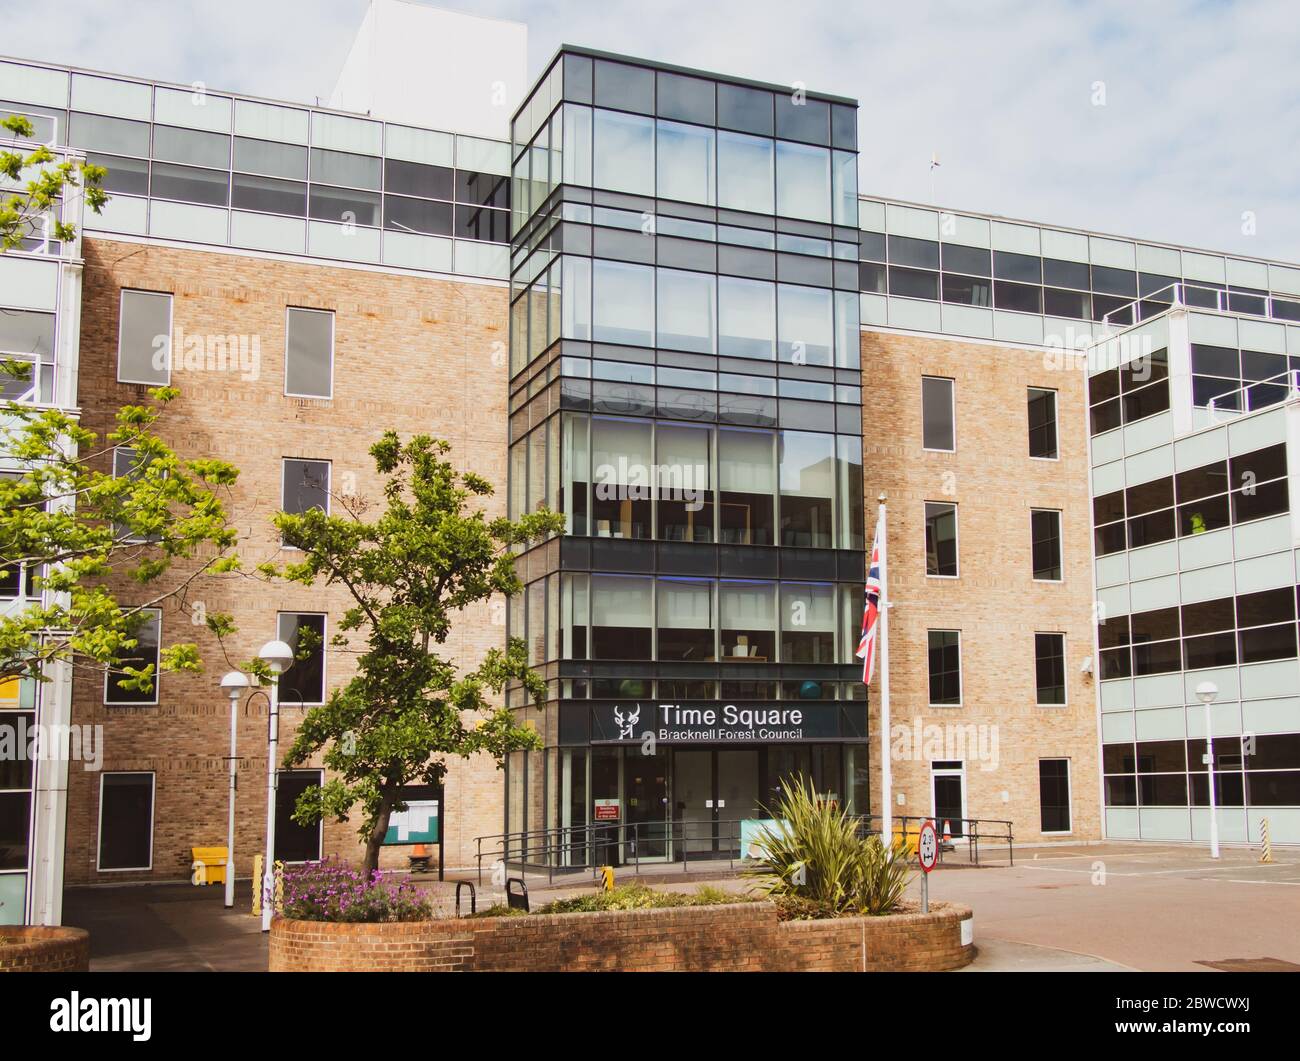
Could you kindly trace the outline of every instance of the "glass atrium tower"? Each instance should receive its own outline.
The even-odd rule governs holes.
[[[523,551],[518,564],[527,591],[510,603],[509,628],[548,680],[548,704],[539,712],[515,689],[509,702],[544,735],[544,751],[512,756],[507,764],[506,830],[618,828],[622,857],[656,858],[705,857],[737,848],[740,820],[764,817],[784,777],[803,773],[827,799],[867,813],[867,711],[855,652],[862,605],[864,534],[858,272],[857,103],[564,46],[513,119],[510,348],[510,514],[546,506],[565,513],[566,534]],[[575,848],[560,859],[579,865],[588,853]]]

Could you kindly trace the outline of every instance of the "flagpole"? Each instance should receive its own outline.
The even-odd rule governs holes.
[[[886,495],[883,491],[879,496],[879,508],[878,521],[880,544],[880,555],[879,648],[881,669],[880,738],[881,773],[881,806],[882,840],[887,849],[892,845],[892,775],[890,751],[890,701],[888,635],[888,575],[887,552]]]

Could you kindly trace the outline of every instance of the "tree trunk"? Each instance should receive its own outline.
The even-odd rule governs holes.
[[[382,797],[381,805],[367,839],[364,860],[363,869],[367,876],[374,872],[378,868],[379,856],[387,830],[394,801],[386,792]]]

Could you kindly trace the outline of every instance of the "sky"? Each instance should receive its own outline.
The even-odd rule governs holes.
[[[861,104],[861,192],[1265,258],[1300,262],[1300,62],[1300,24],[1293,0],[987,0],[978,3],[925,0],[450,0],[437,6],[528,23],[531,74],[537,74],[560,43],[570,43],[783,84],[801,81],[811,89],[857,98]],[[295,101],[327,98],[368,0],[51,0],[39,5],[0,0],[0,54],[37,59]]]

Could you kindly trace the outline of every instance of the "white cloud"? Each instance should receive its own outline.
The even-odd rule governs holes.
[[[1300,67],[1293,61],[1300,34],[1287,0],[1148,0],[1142,4],[1119,0],[987,0],[979,5],[911,0],[907,3],[743,0],[578,3],[559,0],[464,0],[459,9],[528,22],[534,71],[563,41],[785,84],[795,80],[862,101],[862,192],[1253,255],[1300,258],[1300,216],[1294,208],[1300,160]],[[119,6],[64,0],[7,14],[7,50],[50,60],[300,101],[328,94],[366,0],[229,0],[183,3],[142,0]],[[1257,218],[1257,235],[1242,234],[1242,216],[1249,211]],[[1104,82],[1105,106],[1093,105],[1095,83]],[[932,179],[928,162],[935,151],[943,163]]]

